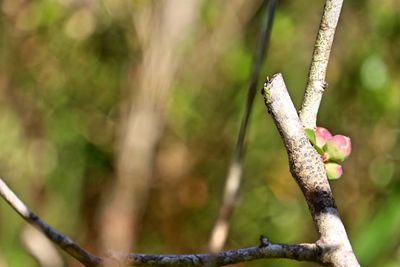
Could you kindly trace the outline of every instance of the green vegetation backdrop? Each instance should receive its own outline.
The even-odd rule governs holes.
[[[262,17],[262,1],[164,0],[106,0],[100,1],[52,0],[28,1],[2,0],[0,8],[0,174],[25,202],[47,222],[97,254],[100,250],[100,214],[108,203],[109,189],[117,180],[121,140],[130,110],[149,100],[161,123],[153,157],[148,195],[143,199],[144,212],[137,229],[136,252],[159,253],[189,253],[206,251],[209,235],[217,215],[227,168],[230,161],[246,99],[246,92],[253,54]],[[332,183],[337,203],[356,253],[362,266],[400,267],[400,74],[400,2],[396,0],[368,1],[345,1],[334,44],[327,79],[329,86],[324,96],[319,116],[319,124],[334,132],[349,135],[353,142],[353,153],[344,165],[344,177]],[[265,234],[274,242],[293,243],[314,241],[316,237],[312,221],[301,193],[289,173],[286,153],[271,118],[266,113],[262,97],[258,95],[255,101],[247,143],[243,182],[239,203],[233,218],[227,249],[256,245],[260,234]],[[314,42],[324,1],[279,1],[275,18],[268,57],[262,68],[259,88],[267,75],[282,71],[294,102],[298,106],[302,98]],[[33,237],[26,233],[26,223],[1,200],[0,205],[0,266],[40,266],[26,250]],[[286,260],[267,260],[243,264],[239,266],[315,266]],[[179,20],[188,2],[197,2],[188,24],[180,25]],[[172,14],[181,30],[168,32],[165,25],[172,25],[166,14]],[[80,266],[74,260],[64,255],[65,266]],[[162,13],[168,7],[173,10]]]

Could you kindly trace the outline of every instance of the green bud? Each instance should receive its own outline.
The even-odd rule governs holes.
[[[343,171],[342,166],[336,163],[330,162],[329,163],[325,163],[325,167],[328,179],[333,180],[335,180],[341,177],[343,173]]]

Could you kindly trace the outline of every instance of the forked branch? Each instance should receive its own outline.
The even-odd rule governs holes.
[[[355,267],[359,265],[353,252],[344,227],[339,215],[326,174],[322,160],[305,135],[304,129],[297,114],[296,110],[287,91],[283,78],[281,74],[276,74],[265,84],[263,93],[268,111],[273,118],[282,138],[288,154],[290,169],[292,174],[302,191],[307,202],[320,238],[316,243],[321,249],[320,261],[327,266],[344,267]]]
[[[0,194],[16,212],[66,252],[86,266],[220,266],[259,259],[276,258],[283,258],[316,262],[325,266],[344,267],[360,267],[353,252],[344,227],[339,215],[326,175],[323,162],[304,134],[304,128],[315,128],[320,103],[325,85],[325,78],[331,47],[343,0],[327,0],[325,6],[310,68],[309,78],[299,118],[280,74],[275,75],[265,85],[263,92],[268,110],[271,114],[280,133],[287,151],[290,165],[290,171],[304,194],[319,235],[318,241],[314,244],[301,244],[293,245],[273,244],[262,237],[260,246],[207,254],[175,255],[161,255],[113,253],[105,257],[94,256],[78,245],[67,236],[57,231],[48,225],[29,209],[7,186],[0,178]]]

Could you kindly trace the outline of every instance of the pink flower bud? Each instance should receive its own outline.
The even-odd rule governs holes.
[[[340,178],[342,176],[343,172],[342,166],[336,163],[328,162],[330,163],[325,163],[325,167],[328,179],[333,180]]]
[[[325,128],[321,127],[317,127],[315,131],[316,141],[316,146],[317,146],[322,149],[323,147],[327,142],[329,140],[332,138],[332,134]]]
[[[349,137],[342,135],[336,135],[326,142],[324,158],[326,162],[326,160],[337,162],[341,162],[345,160],[350,154],[352,149],[351,140]]]

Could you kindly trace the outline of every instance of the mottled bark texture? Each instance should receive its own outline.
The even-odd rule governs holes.
[[[324,265],[337,267],[346,266],[359,266],[356,258],[353,252],[344,227],[339,215],[326,174],[322,160],[305,135],[304,130],[287,90],[281,74],[276,74],[265,84],[263,93],[268,111],[273,118],[282,138],[287,151],[290,167],[290,171],[304,194],[320,238],[316,243],[321,249],[320,260]]]
[[[343,0],[327,0],[324,9],[319,29],[314,47],[314,50],[309,71],[308,80],[302,105],[300,112],[299,112],[302,125],[306,128],[314,129],[316,127],[316,123],[318,111],[324,90],[327,85],[325,81],[328,63],[329,61],[331,49],[334,38],[336,27],[340,16]]]

